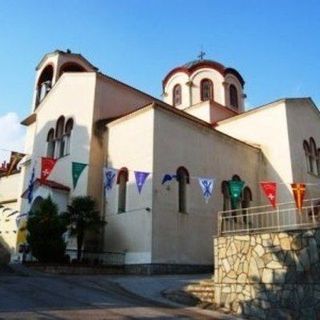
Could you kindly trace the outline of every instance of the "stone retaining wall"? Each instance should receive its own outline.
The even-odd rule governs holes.
[[[283,232],[219,237],[214,240],[215,264],[215,303],[239,314],[252,317],[256,319],[320,319],[320,261],[319,257],[320,243],[320,229],[303,230]]]

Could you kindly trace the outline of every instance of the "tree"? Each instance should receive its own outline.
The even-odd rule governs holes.
[[[72,199],[71,203],[68,207],[68,211],[64,214],[69,225],[71,235],[75,235],[77,239],[77,258],[79,262],[81,258],[82,248],[86,236],[89,231],[99,231],[99,227],[100,227],[106,223],[100,218],[99,213],[96,209],[96,203],[94,199],[89,196],[77,196]]]
[[[59,215],[57,205],[52,200],[50,196],[41,202],[38,209],[33,212],[30,212],[30,216],[27,223],[28,234],[27,239],[33,256],[41,262],[62,262],[64,259],[66,245],[62,235],[67,231],[66,222],[63,216]]]

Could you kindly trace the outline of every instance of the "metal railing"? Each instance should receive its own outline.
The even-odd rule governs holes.
[[[218,235],[221,236],[235,234],[239,234],[258,233],[270,231],[279,231],[300,229],[316,227],[320,225],[320,198],[304,200],[301,210],[297,209],[295,202],[279,203],[275,209],[270,205],[254,207],[223,211],[218,212]]]

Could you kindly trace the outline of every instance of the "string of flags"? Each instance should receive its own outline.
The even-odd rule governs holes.
[[[277,194],[277,183],[275,182],[260,182],[260,185],[265,195],[274,209],[276,206],[277,200],[276,202]],[[304,183],[293,183],[292,182],[291,187],[296,205],[297,209],[301,209],[302,207],[305,194],[306,190],[306,184]]]
[[[228,180],[228,189],[230,196],[232,209],[236,209],[238,204],[241,199],[245,182],[238,180]],[[211,177],[190,177],[193,179],[197,179],[205,202],[208,203],[214,191],[215,183],[215,178]],[[273,208],[276,208],[277,202],[277,193],[278,185],[283,184],[270,181],[264,181],[259,183],[263,192]],[[103,170],[103,182],[105,193],[106,194],[111,191],[116,181],[118,170],[110,167],[105,167]],[[316,184],[296,183],[291,183],[291,187],[296,205],[298,209],[302,208],[304,198],[306,189],[306,185],[314,185]],[[44,183],[48,178],[55,166],[58,159],[56,159],[41,157],[41,164],[40,183]],[[73,187],[75,190],[79,179],[88,164],[77,162],[72,162],[72,175]],[[134,175],[137,189],[139,194],[141,194],[143,187],[151,173],[142,171],[134,171]],[[29,203],[31,203],[33,198],[33,191],[35,179],[35,164],[32,169],[27,191],[27,198]],[[165,173],[161,183],[163,185],[171,183],[173,181],[179,181],[179,177],[175,174]]]

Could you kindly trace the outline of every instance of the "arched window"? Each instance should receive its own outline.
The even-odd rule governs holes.
[[[201,96],[201,101],[213,100],[213,84],[211,80],[207,79],[203,79],[200,84]]]
[[[247,213],[248,213],[246,209],[250,207],[250,203],[252,200],[252,193],[249,187],[246,186],[243,190],[242,195],[242,199],[241,204],[243,211],[242,209],[243,219],[244,223],[247,223],[248,219],[247,217]]]
[[[189,184],[190,180],[189,174],[187,169],[183,167],[179,167],[176,172],[178,184],[178,200],[179,212],[184,213],[188,212],[187,211],[187,184]]]
[[[320,150],[318,147],[317,151],[317,155],[315,156],[317,156],[316,160],[317,166],[317,173],[319,177],[320,173]]]
[[[64,155],[66,155],[70,154],[70,148],[71,134],[73,127],[73,119],[70,118],[66,123],[65,127],[65,131],[64,138],[63,138],[65,146]]]
[[[128,173],[128,169],[126,168],[121,168],[119,171],[117,178],[118,190],[118,213],[122,213],[126,211],[126,193],[127,189]]]
[[[305,154],[306,160],[307,170],[308,172],[312,172],[313,171],[312,162],[311,150],[310,149],[309,144],[305,139],[303,142],[303,146]]]
[[[177,106],[181,104],[182,102],[181,90],[181,86],[180,84],[176,84],[173,89],[173,106]]]
[[[236,87],[232,84],[231,84],[229,89],[230,99],[230,105],[233,107],[238,109],[239,105],[238,104],[238,93]]]
[[[236,174],[232,176],[232,180],[235,181],[241,181],[241,179],[239,175]]]
[[[223,211],[226,211],[231,209],[230,199],[230,195],[229,190],[228,183],[227,181],[223,181],[221,185],[221,190],[223,197]]]
[[[317,175],[318,174],[317,169],[317,149],[316,144],[313,138],[311,136],[310,140],[310,144],[309,142],[311,157],[312,165],[312,169],[311,171],[312,173]]]
[[[52,158],[54,158],[55,154],[55,145],[54,130],[55,129],[51,128],[48,133],[47,138],[47,157]]]
[[[65,142],[63,138],[65,126],[65,119],[62,115],[58,120],[56,126],[56,157],[59,158],[64,156]]]
[[[43,99],[51,89],[52,85],[53,76],[54,70],[52,65],[47,65],[43,70],[38,80],[37,86],[36,99],[36,108],[38,105]]]

